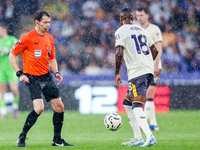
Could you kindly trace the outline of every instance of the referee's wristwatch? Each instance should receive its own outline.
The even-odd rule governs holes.
[[[19,78],[22,74],[23,76],[23,71],[20,70],[16,72],[16,76]]]
[[[61,75],[59,74],[61,73],[57,72],[54,74],[56,78],[56,74],[57,74]]]

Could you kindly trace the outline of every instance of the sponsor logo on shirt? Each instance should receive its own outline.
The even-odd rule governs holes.
[[[38,58],[41,56],[41,52],[43,51],[40,50],[35,50],[35,57]]]

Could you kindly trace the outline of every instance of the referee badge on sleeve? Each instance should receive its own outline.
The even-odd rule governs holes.
[[[51,49],[50,48],[47,55],[49,59],[51,54]]]
[[[38,58],[41,56],[41,52],[43,51],[40,50],[35,50],[35,57]]]

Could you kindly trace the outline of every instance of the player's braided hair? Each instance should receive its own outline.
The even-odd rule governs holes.
[[[132,13],[132,10],[128,8],[124,8],[124,10],[123,8],[121,12],[124,13]]]
[[[134,14],[130,8],[126,8],[122,9],[122,10],[120,14],[120,16],[123,16],[124,13],[128,13],[132,15],[134,18]]]

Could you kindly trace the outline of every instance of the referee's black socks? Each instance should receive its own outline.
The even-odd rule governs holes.
[[[24,125],[22,133],[21,132],[20,136],[26,136],[26,135],[29,130],[35,123],[39,115],[35,112],[35,110],[34,110],[32,111],[31,111],[27,117],[26,121]]]
[[[54,139],[60,139],[61,137],[61,131],[63,123],[64,116],[64,112],[60,113],[54,111],[53,119],[54,131]]]

